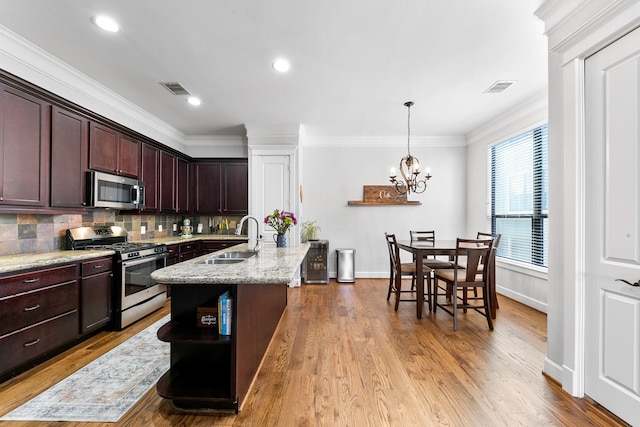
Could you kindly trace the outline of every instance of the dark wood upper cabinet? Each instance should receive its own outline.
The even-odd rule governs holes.
[[[145,186],[145,212],[159,212],[159,205],[158,201],[159,197],[158,191],[159,187],[159,175],[160,149],[145,143],[141,144],[141,153],[140,180],[144,182]]]
[[[248,212],[248,166],[247,162],[232,163],[223,163],[222,168],[223,177],[222,196],[222,214],[246,215]]]
[[[192,180],[193,196],[192,209],[195,213],[200,214],[246,215],[248,211],[248,165],[246,161],[218,161],[214,162],[197,162],[192,164]]]
[[[221,184],[221,163],[216,162],[214,163],[192,163],[191,167],[192,171],[192,177],[193,199],[192,207],[196,214],[217,214],[221,213],[221,204],[220,200]]]
[[[94,122],[90,122],[89,155],[89,168],[95,170],[136,178],[139,178],[139,166],[140,142],[117,131],[107,126]]]
[[[88,119],[53,105],[52,112],[51,145],[51,193],[50,202],[52,207],[63,208],[78,208],[86,206],[86,172],[88,168]]]
[[[119,135],[118,154],[118,174],[135,178],[139,178],[139,167],[140,145],[140,141],[125,135],[121,134]]]
[[[33,207],[47,207],[49,202],[49,150],[51,110],[51,104],[16,89],[0,84],[0,154],[0,205],[24,206]]]
[[[177,158],[177,172],[175,189],[176,187],[176,211],[180,213],[185,213],[189,212],[189,162],[181,158]]]
[[[176,170],[176,157],[168,152],[161,151],[160,156],[160,186],[159,190],[160,200],[160,210],[163,212],[175,212],[176,210],[175,194]]]
[[[189,212],[189,174],[188,170],[189,166],[189,162],[165,151],[161,151],[160,156],[160,212],[185,213]]]

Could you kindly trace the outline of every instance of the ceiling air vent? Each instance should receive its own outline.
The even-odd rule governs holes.
[[[180,83],[176,82],[161,82],[159,83],[173,94],[176,95],[190,95],[190,92],[183,87]]]
[[[486,90],[485,89],[484,93],[501,93],[513,84],[516,82],[514,81],[508,81],[505,80],[501,81],[497,81]]]

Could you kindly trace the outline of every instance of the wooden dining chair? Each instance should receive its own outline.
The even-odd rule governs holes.
[[[483,271],[485,265],[491,265],[495,267],[495,256],[497,255],[497,250],[500,242],[501,236],[499,233],[495,234],[484,232],[477,232],[477,239],[492,239],[492,248],[496,248],[490,262],[486,262],[482,261],[479,267],[479,271]],[[495,304],[495,308],[499,308],[499,304],[497,298],[497,294],[495,291],[495,268],[489,273],[490,286],[492,293],[492,304]]]
[[[493,330],[490,307],[491,301],[489,283],[489,274],[491,269],[486,268],[479,272],[479,266],[482,259],[491,266],[489,257],[492,249],[492,242],[486,239],[466,239],[458,238],[456,242],[455,258],[453,268],[434,270],[434,290],[433,301],[434,313],[438,307],[453,316],[454,330],[457,330],[457,320],[458,310],[462,309],[465,314],[470,308],[485,316],[490,330]],[[480,289],[481,296],[469,295],[469,289]],[[464,269],[458,265],[463,262]],[[443,300],[438,299],[442,296]],[[481,300],[482,304],[478,304]]]
[[[401,299],[402,293],[415,293],[414,289],[402,290],[402,281],[403,277],[411,277],[413,285],[415,280],[417,268],[415,262],[407,263],[402,263],[400,257],[400,250],[396,239],[395,234],[391,234],[385,233],[385,237],[388,249],[390,262],[390,276],[387,300],[390,299],[391,293],[395,293],[395,311],[397,311],[399,306],[399,301],[417,301],[417,297],[412,299]],[[429,303],[429,309],[431,309],[430,297],[431,295],[431,269],[425,266],[423,268],[425,278],[427,278],[425,294],[425,298]]]
[[[439,259],[434,255],[423,259],[423,264],[431,269],[438,269],[453,268],[453,262]],[[410,237],[411,241],[423,241],[428,242],[435,243],[435,230],[430,230],[428,231],[410,231]]]

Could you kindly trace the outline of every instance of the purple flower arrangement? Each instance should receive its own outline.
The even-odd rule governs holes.
[[[294,214],[290,212],[282,211],[275,209],[274,212],[268,215],[264,219],[264,223],[270,226],[276,230],[278,234],[284,234],[292,226],[297,224],[297,220]]]

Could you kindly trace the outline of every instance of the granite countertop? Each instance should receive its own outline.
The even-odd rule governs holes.
[[[24,254],[5,256],[0,256],[0,274],[35,268],[47,267],[59,264],[71,263],[96,258],[107,256],[111,256],[116,253],[112,250],[60,250],[47,252]],[[149,242],[168,245],[203,240],[237,240],[248,241],[247,235],[223,234],[195,234],[189,238],[184,238],[180,236],[173,236],[142,240],[142,242]]]
[[[290,283],[305,257],[310,246],[307,242],[302,244],[279,249],[272,245],[266,245],[257,255],[235,264],[206,264],[205,260],[225,252],[244,251],[249,251],[247,244],[242,244],[164,268],[152,272],[151,277],[161,283],[174,285],[187,284],[286,284]]]
[[[108,256],[113,256],[115,252],[112,250],[61,250],[48,252],[5,256],[0,257],[0,274],[34,268],[40,268],[52,266],[60,264],[70,263]]]

